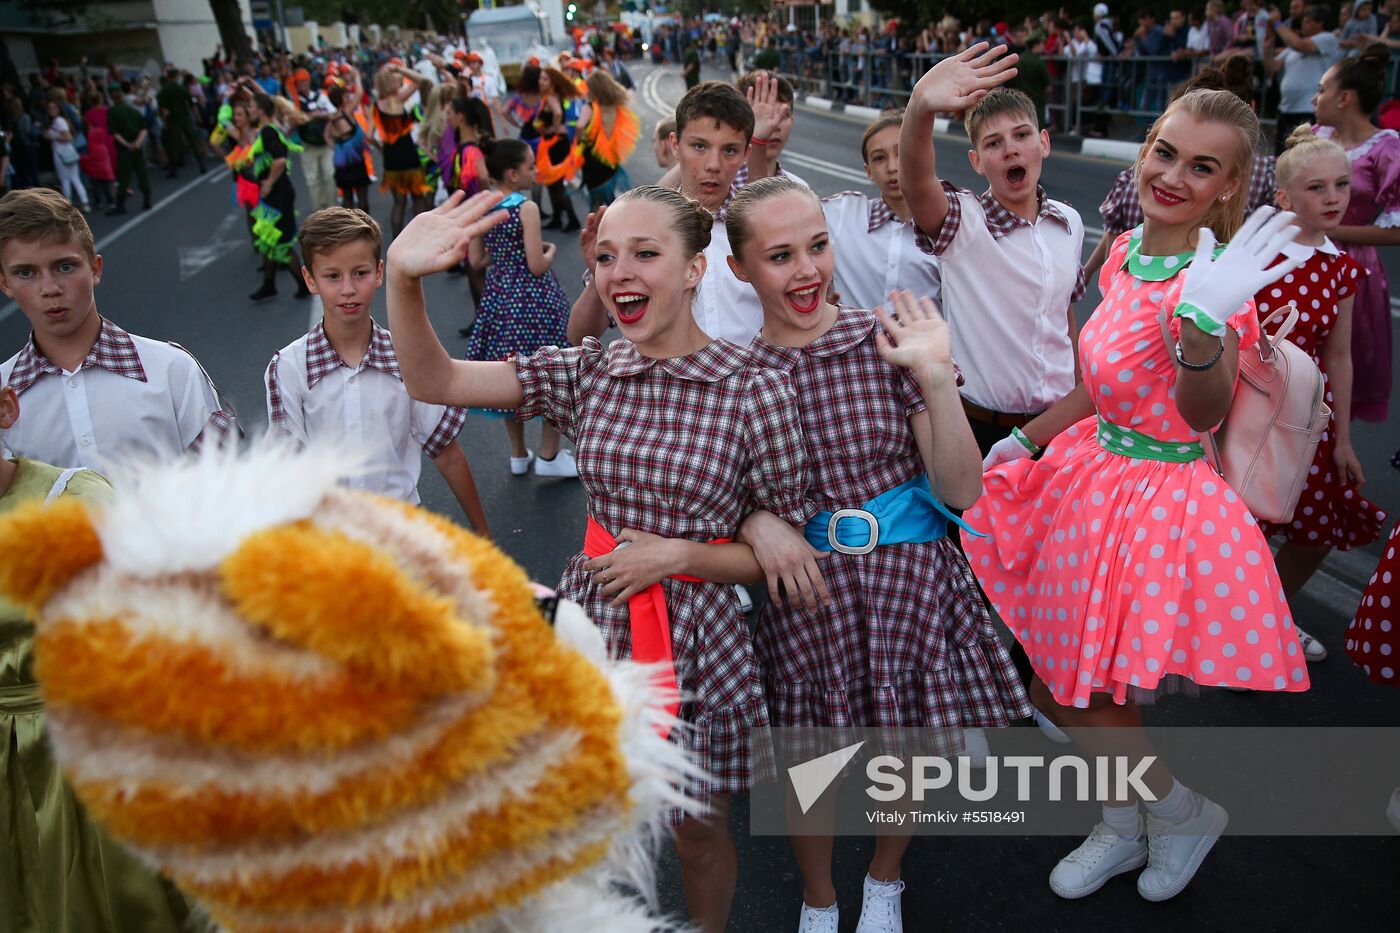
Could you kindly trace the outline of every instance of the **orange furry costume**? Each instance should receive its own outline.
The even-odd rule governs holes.
[[[56,755],[90,814],[204,904],[216,921],[235,931],[425,931],[467,925],[469,929],[650,931],[670,928],[614,886],[619,880],[648,890],[650,861],[643,840],[679,799],[673,785],[690,769],[675,747],[656,736],[656,696],[643,667],[608,661],[602,637],[574,604],[562,604],[551,630],[522,571],[493,545],[424,510],[337,486],[348,460],[341,451],[265,447],[244,455],[211,448],[201,456],[115,475],[113,501],[97,512],[72,499],[19,508],[1,520],[0,589],[36,619],[38,667]]]

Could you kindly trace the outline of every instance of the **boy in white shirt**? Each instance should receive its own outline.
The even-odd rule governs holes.
[[[383,282],[382,233],[376,221],[360,210],[333,206],[313,213],[302,226],[299,238],[307,287],[322,300],[323,318],[311,331],[274,355],[266,370],[265,379],[270,435],[286,435],[304,444],[323,436],[347,442],[364,457],[362,472],[346,480],[348,486],[417,504],[421,456],[426,453],[445,479],[475,532],[490,534],[470,467],[455,440],[465,423],[467,410],[413,401],[404,387],[388,330],[375,323],[370,314],[375,292]]]
[[[35,188],[11,192],[0,200],[0,291],[16,302],[32,327],[31,337],[16,354],[0,365],[0,385],[10,386],[23,400],[23,413],[6,432],[5,445],[15,455],[65,468],[80,467],[100,472],[129,457],[163,458],[178,456],[207,442],[220,443],[238,433],[237,421],[196,359],[181,347],[128,333],[96,311],[95,291],[104,267],[82,212],[54,190]]]
[[[1039,129],[1035,104],[1022,92],[997,87],[1014,74],[1015,56],[982,44],[943,60],[921,78],[913,92],[901,134],[900,177],[924,250],[940,258],[944,310],[953,342],[953,352],[966,380],[962,390],[963,404],[983,453],[1068,393],[1077,382],[1076,347],[1078,329],[1072,308],[1086,288],[1080,262],[1084,230],[1079,214],[1067,204],[1050,199],[1039,184],[1042,164],[1050,149],[1048,133]],[[988,179],[989,188],[981,196],[937,178],[932,132],[935,113],[965,111],[972,168]]]
[[[717,81],[705,81],[690,89],[676,106],[673,146],[678,159],[680,192],[715,214],[710,244],[705,251],[707,265],[700,288],[696,292],[692,313],[705,334],[746,347],[763,325],[762,305],[751,285],[740,281],[728,268],[727,260],[731,253],[724,221],[725,208],[733,195],[735,177],[747,158],[756,178],[764,170],[762,153],[750,148],[751,137],[770,138],[790,108],[778,100],[778,81],[768,78],[756,81],[752,104],[733,86]],[[607,311],[587,275],[584,290],[571,311],[568,335],[575,345],[587,336],[600,336],[608,325]],[[592,271],[593,242],[603,210],[591,213],[580,239],[585,261]]]
[[[867,175],[880,193],[876,199],[855,191],[843,192],[823,199],[822,207],[833,242],[837,242],[834,286],[844,304],[869,310],[886,304],[891,291],[907,290],[918,296],[938,300],[942,289],[937,259],[919,249],[916,227],[900,182],[899,157],[903,111],[884,113],[866,128],[862,138],[862,160]]]

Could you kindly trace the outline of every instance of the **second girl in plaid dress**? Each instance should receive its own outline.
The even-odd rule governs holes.
[[[824,302],[836,265],[820,203],[807,187],[777,176],[756,181],[735,197],[726,213],[735,273],[753,285],[764,306],[764,328],[750,347],[755,364],[792,374],[812,467],[808,498],[821,513],[807,526],[805,543],[789,527],[757,514],[741,532],[771,575],[776,571],[772,543],[791,538],[799,550],[833,550],[830,539],[855,552],[871,530],[860,521],[843,519],[832,536],[827,533],[834,512],[859,507],[879,516],[879,542],[869,553],[833,553],[785,576],[786,605],[773,595],[758,630],[756,650],[764,669],[771,719],[777,727],[928,727],[937,753],[957,754],[961,727],[1001,727],[1032,712],[1010,656],[994,629],[965,556],[946,532],[946,518],[929,493],[962,507],[972,504],[981,488],[980,454],[958,399],[946,328],[927,298],[922,306],[906,292],[899,297],[899,322],[888,337],[873,311],[833,306]],[[909,838],[880,835],[866,882],[861,929],[899,930],[900,860]],[[830,838],[793,837],[806,887],[800,931],[835,931],[837,920],[830,874]],[[809,587],[826,590],[822,606],[796,597]],[[903,499],[908,509],[875,507]]]
[[[691,797],[710,802],[713,819],[685,816],[675,836],[692,918],[703,930],[723,930],[736,880],[735,851],[727,830],[727,795],[747,791],[753,766],[748,732],[768,722],[750,635],[731,583],[758,581],[760,572],[748,545],[729,543],[746,512],[759,507],[798,525],[807,519],[805,454],[794,392],[785,374],[752,368],[747,351],[701,332],[689,308],[704,273],[711,217],[701,206],[666,188],[644,187],[627,192],[610,208],[598,230],[595,285],[625,337],[606,348],[590,337],[580,347],[550,348],[505,363],[452,361],[437,341],[423,307],[420,277],[449,268],[500,213],[482,216],[495,195],[480,195],[465,204],[456,194],[443,207],[420,216],[395,240],[389,254],[388,310],[406,387],[418,399],[453,399],[459,405],[517,409],[519,419],[542,414],[576,442],[579,475],[588,494],[589,526],[583,552],[572,557],[559,586],[560,595],[579,602],[605,635],[613,656],[643,658],[644,600],[650,600],[668,637],[686,726],[671,733],[709,774],[687,789]]]

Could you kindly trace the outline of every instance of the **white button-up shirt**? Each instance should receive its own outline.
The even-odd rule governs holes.
[[[900,222],[883,198],[872,199],[861,193],[850,191],[824,198],[822,204],[836,256],[836,288],[844,304],[867,310],[887,305],[889,292],[896,290],[908,290],[917,296],[938,300],[941,292],[941,278],[937,259],[921,250],[916,242],[917,228],[913,221]]]
[[[727,340],[745,348],[763,327],[763,311],[761,303],[752,286],[739,280],[728,266],[727,259],[732,255],[722,210],[715,217],[709,246],[704,251],[707,261],[706,272],[695,294],[692,310],[697,323],[708,336]]]
[[[80,467],[102,473],[115,464],[134,457],[169,458],[197,448],[208,438],[223,439],[237,430],[232,414],[221,410],[215,390],[195,358],[178,346],[130,334],[103,318],[101,332],[87,355],[74,371],[64,370],[43,356],[32,339],[0,367],[0,383],[14,388],[20,397],[21,416],[4,435],[4,446],[14,454],[64,468]]]
[[[265,374],[270,435],[287,435],[306,445],[314,438],[336,438],[363,456],[363,471],[343,481],[348,486],[417,504],[420,500],[417,490],[423,453],[435,458],[457,437],[465,423],[467,410],[414,401],[404,387],[388,330],[372,322],[373,332],[367,353],[354,370],[345,363],[330,343],[321,324],[274,355]]]
[[[1083,295],[1085,285],[1080,259],[1084,233],[1082,221],[1073,207],[1040,194],[1037,222],[1031,224],[996,202],[989,191],[980,196],[943,182],[951,206],[941,228],[932,236],[921,230],[918,236],[920,248],[940,258],[944,315],[949,324],[953,352],[966,381],[961,393],[967,400],[994,412],[1038,414],[1074,388],[1074,349],[1068,335],[1069,307]]]

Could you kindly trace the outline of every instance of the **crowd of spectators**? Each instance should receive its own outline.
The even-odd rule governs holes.
[[[1068,129],[1081,122],[1086,133],[1106,135],[1112,111],[1126,111],[1144,121],[1162,110],[1171,94],[1202,64],[1222,66],[1231,58],[1247,58],[1263,114],[1279,114],[1288,128],[1301,119],[1318,77],[1332,62],[1377,42],[1400,50],[1400,0],[1346,2],[1336,6],[1293,0],[1283,9],[1248,0],[1229,5],[1223,0],[1210,0],[1202,5],[1173,7],[1164,18],[1147,8],[1127,17],[1101,1],[1088,16],[1072,17],[1064,7],[1011,23],[986,18],[962,20],[952,13],[922,25],[890,20],[879,26],[821,21],[814,30],[776,22],[782,11],[755,27],[747,19],[740,28],[755,35],[756,52],[767,46],[777,49],[782,70],[835,99],[874,106],[901,105],[918,76],[938,57],[958,52],[978,42],[1005,43],[1022,55],[1016,84],[1038,102],[1049,126]],[[1307,81],[1306,99],[1299,97]],[[749,51],[741,41],[740,55]]]
[[[23,88],[8,82],[0,87],[0,192],[54,182],[76,204],[86,210],[107,205],[116,210],[115,185],[134,185],[149,203],[148,165],[174,178],[187,162],[202,173],[215,156],[208,142],[220,105],[230,97],[239,78],[250,77],[269,94],[296,100],[299,82],[320,89],[330,68],[347,63],[370,75],[393,57],[419,62],[425,51],[417,41],[396,40],[341,49],[326,48],[297,54],[262,47],[251,59],[235,62],[219,46],[197,74],[169,66],[156,75],[114,65],[98,67],[84,60],[76,67],[62,68],[56,60],[25,76]]]

